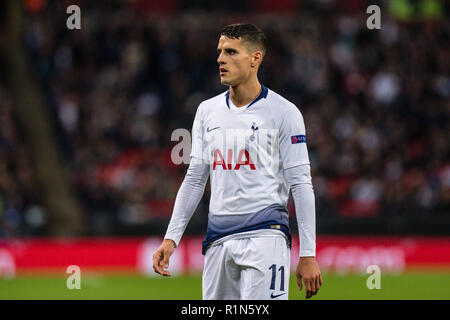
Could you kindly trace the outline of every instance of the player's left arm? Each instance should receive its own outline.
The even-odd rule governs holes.
[[[309,165],[305,164],[284,170],[285,178],[291,189],[294,202],[298,226],[300,241],[300,257],[296,271],[297,283],[301,291],[304,281],[306,296],[307,299],[317,294],[323,282],[319,267],[315,258],[315,206],[315,200],[311,178]]]
[[[311,177],[309,157],[306,145],[306,131],[302,114],[299,109],[292,105],[286,112],[280,127],[280,134],[279,138],[281,159],[285,179],[292,193],[296,214],[298,226],[300,245],[300,257],[296,272],[298,286],[301,291],[304,282],[306,291],[306,298],[310,298],[318,292],[323,282],[319,267],[315,259],[316,251],[315,199]]]

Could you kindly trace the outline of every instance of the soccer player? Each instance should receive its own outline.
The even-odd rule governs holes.
[[[300,242],[299,262],[296,270],[297,282],[300,290],[305,286],[307,299],[316,294],[323,282],[315,256],[315,201],[311,179],[304,121],[301,113],[295,105],[260,83],[256,75],[266,53],[265,36],[259,28],[251,24],[234,24],[222,28],[217,49],[220,79],[229,90],[203,102],[198,107],[192,129],[192,144],[191,161],[176,198],[172,215],[164,240],[153,256],[153,269],[162,276],[170,276],[168,269],[170,256],[178,245],[187,225],[203,194],[208,177],[210,177],[211,195],[206,236],[203,242],[202,253],[206,256],[202,280],[203,299],[288,299],[291,238],[289,228],[289,215],[286,207],[290,189],[293,197],[297,218]]]

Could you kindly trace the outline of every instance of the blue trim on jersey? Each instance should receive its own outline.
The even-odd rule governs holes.
[[[247,107],[247,108],[258,101],[263,98],[267,98],[268,92],[268,88],[267,88],[262,84],[261,83],[261,87],[262,89],[260,95],[250,103]],[[228,107],[230,109],[229,102],[230,91],[228,90],[225,95],[226,99],[226,103]]]
[[[229,99],[230,91],[228,90],[225,95],[226,99],[226,103],[228,108],[230,109],[229,103]]]
[[[286,234],[287,237],[290,245],[292,241],[290,233],[289,227],[284,225],[279,225],[280,227],[279,229],[275,229],[270,226],[275,225],[277,225],[277,223],[273,221],[268,221],[266,224],[258,225],[237,230],[234,232],[223,234],[214,238],[210,239],[205,238],[202,242],[202,254],[205,255],[207,249],[209,244],[223,237],[234,234],[244,232],[264,229],[268,229],[279,230]]]
[[[272,205],[255,213],[242,215],[216,216],[213,215],[209,217],[206,235],[202,243],[202,253],[204,256],[209,244],[217,240],[226,236],[243,232],[264,229],[274,229],[274,225],[280,227],[274,230],[279,230],[285,233],[288,239],[290,246],[291,240],[289,225],[289,215],[285,207],[278,205]]]

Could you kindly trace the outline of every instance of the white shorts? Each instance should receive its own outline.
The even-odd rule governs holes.
[[[280,231],[258,235],[254,235],[250,238],[232,238],[214,245],[207,249],[205,256],[205,263],[202,282],[203,300],[288,300],[290,266],[290,253],[286,238]]]

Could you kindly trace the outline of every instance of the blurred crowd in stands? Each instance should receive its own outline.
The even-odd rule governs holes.
[[[367,30],[365,1],[278,1],[278,7],[271,7],[270,2],[231,1],[234,11],[210,5],[207,11],[199,7],[189,10],[177,1],[147,3],[143,1],[79,1],[82,11],[82,29],[73,31],[66,29],[65,1],[54,1],[41,8],[28,8],[24,39],[35,75],[48,101],[63,158],[79,200],[99,233],[109,233],[108,221],[125,225],[150,223],[154,219],[170,217],[175,196],[186,171],[186,165],[174,165],[170,159],[172,130],[179,128],[190,129],[199,102],[227,90],[219,81],[216,50],[219,30],[223,25],[244,21],[255,23],[265,31],[268,39],[268,52],[260,71],[261,82],[297,105],[305,119],[318,219],[332,217],[430,216],[450,215],[450,160],[449,156],[450,108],[450,59],[448,10],[444,1],[417,1],[415,8],[409,1],[396,1],[383,5],[381,30]],[[13,117],[13,104],[6,89],[0,87],[0,235],[24,232],[23,225],[39,226],[45,223],[45,212],[34,195],[33,166]],[[208,193],[208,187],[198,214],[206,220]]]

